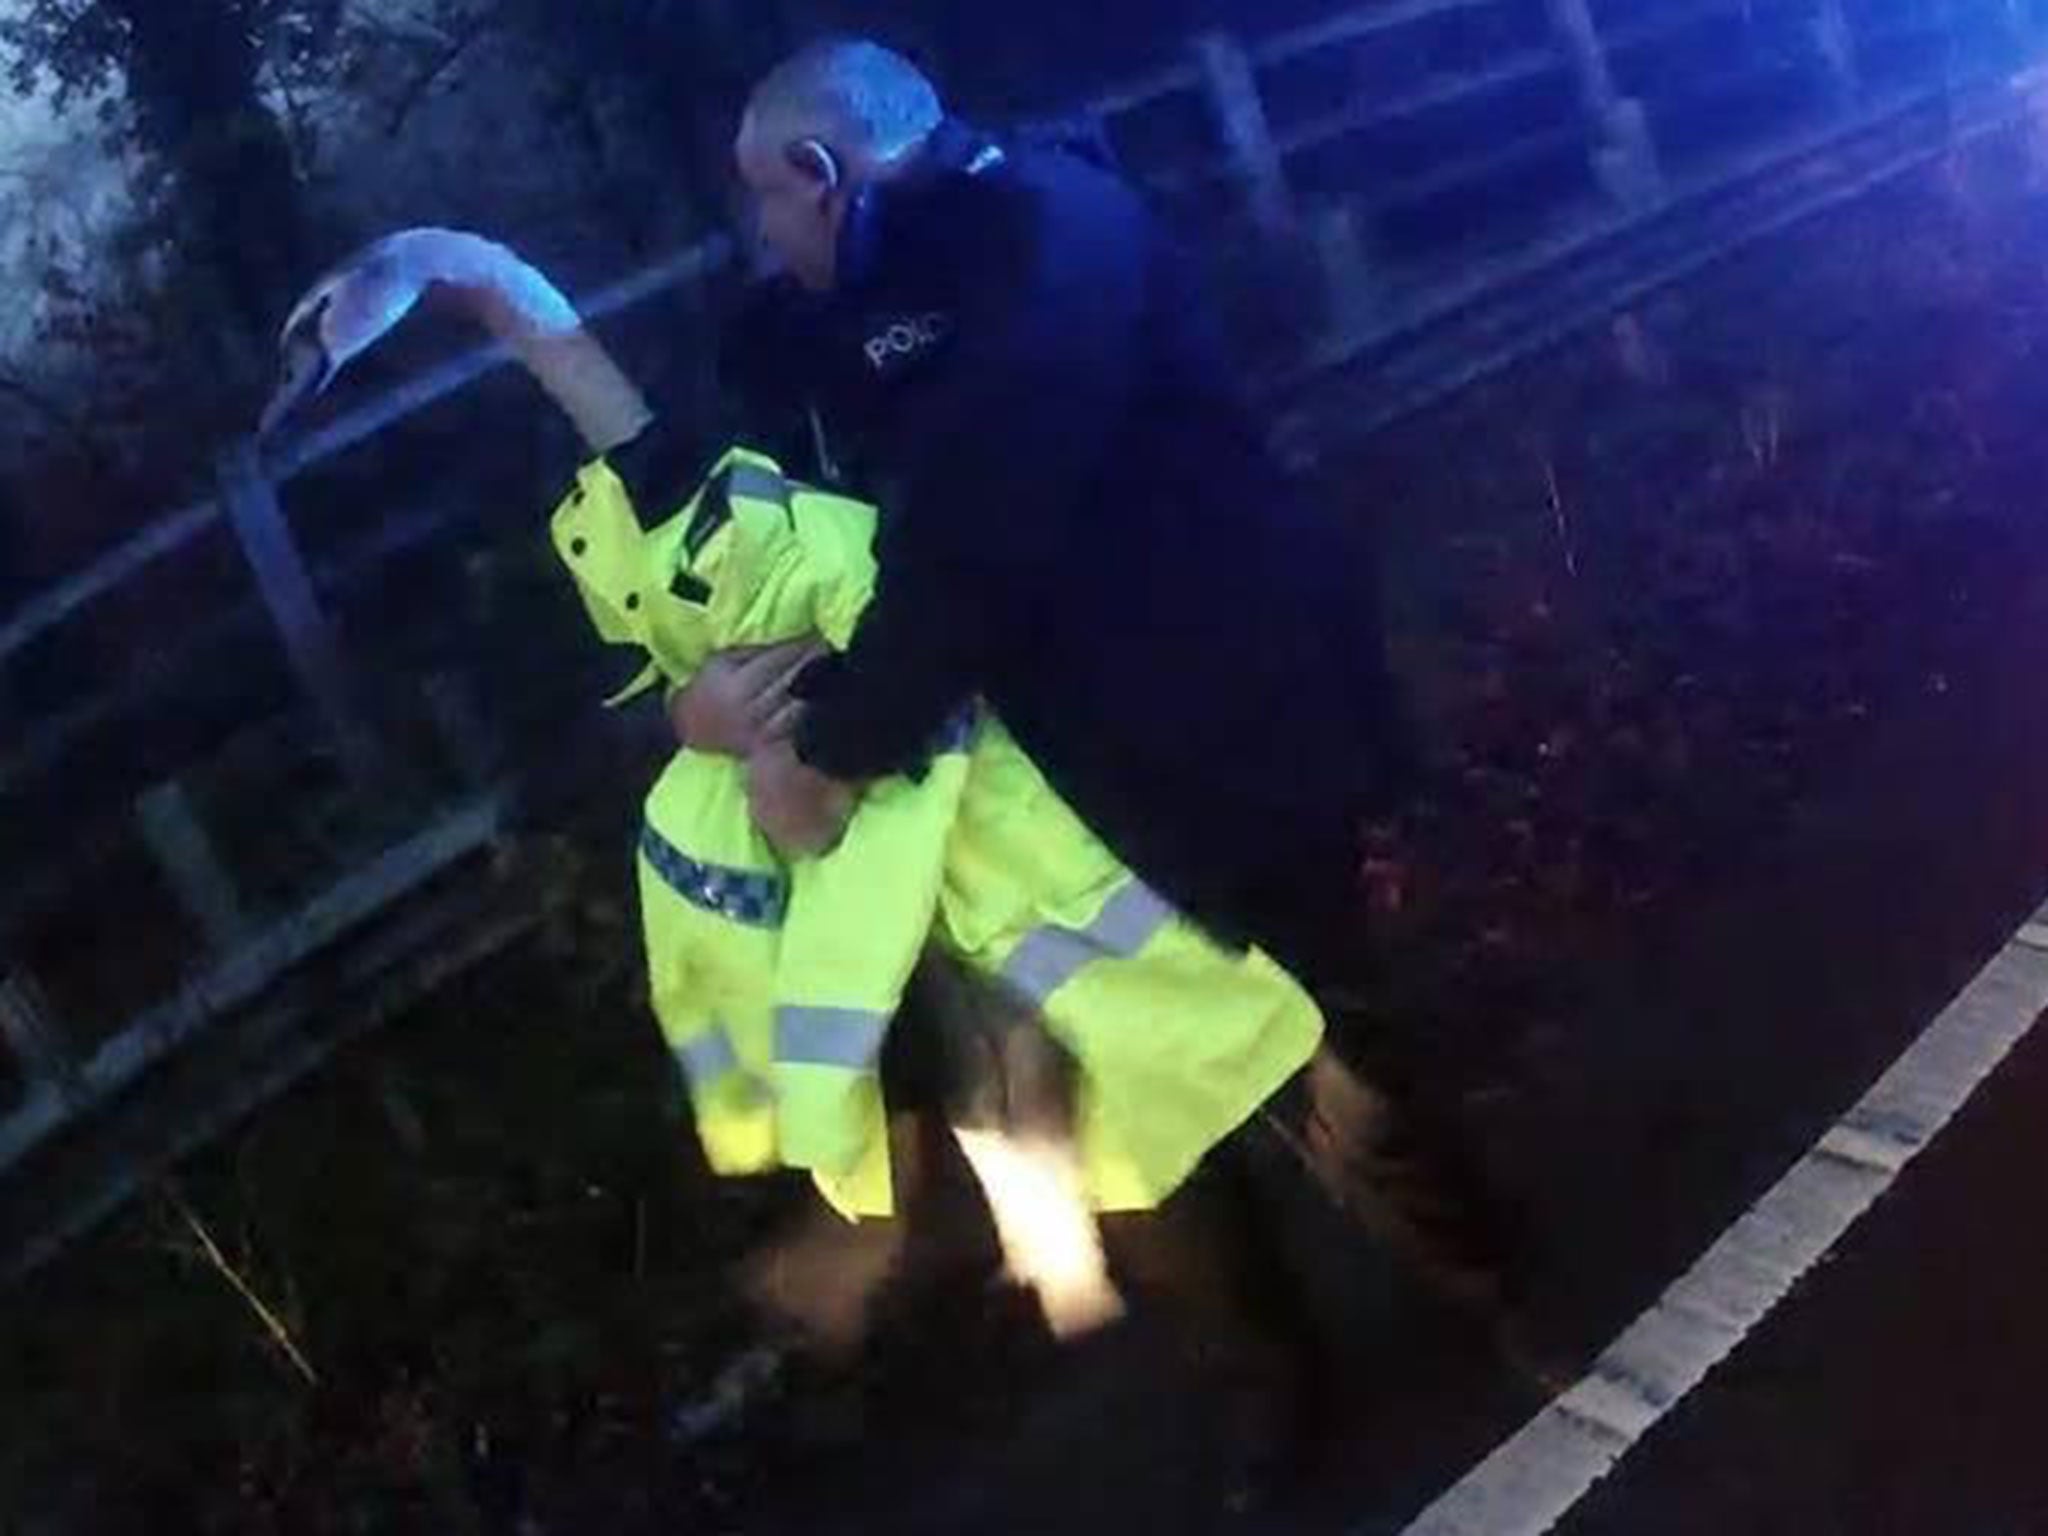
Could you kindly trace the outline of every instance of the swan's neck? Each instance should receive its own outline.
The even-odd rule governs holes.
[[[591,452],[603,454],[635,438],[653,417],[644,396],[586,329],[572,303],[546,276],[502,245],[462,231],[423,229],[394,237],[392,253],[421,286],[447,289],[478,323],[505,344],[574,423]]]

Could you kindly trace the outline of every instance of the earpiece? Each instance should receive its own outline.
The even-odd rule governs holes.
[[[823,182],[828,190],[837,191],[845,178],[839,158],[827,144],[817,138],[805,138],[789,145],[785,151],[785,157],[789,164],[800,173]]]

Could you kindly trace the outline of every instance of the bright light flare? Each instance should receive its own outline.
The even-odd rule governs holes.
[[[1124,1305],[1109,1275],[1096,1221],[1083,1196],[1080,1171],[1069,1143],[1013,1137],[999,1131],[954,1128],[954,1134],[988,1200],[1009,1276],[1036,1290],[1050,1328],[1058,1339],[1074,1338],[1121,1318]]]

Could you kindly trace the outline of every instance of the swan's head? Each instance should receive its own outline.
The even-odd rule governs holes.
[[[402,236],[379,242],[321,278],[295,306],[280,335],[281,373],[279,384],[262,417],[259,431],[267,435],[288,415],[324,391],[342,369],[396,327],[417,304],[427,283]]]
[[[547,277],[504,246],[465,231],[420,226],[389,235],[321,278],[294,308],[281,336],[282,376],[278,389],[263,416],[261,430],[266,434],[294,410],[323,391],[343,368],[400,324],[430,288],[449,294],[458,310],[510,345],[573,335],[582,328],[576,309]]]

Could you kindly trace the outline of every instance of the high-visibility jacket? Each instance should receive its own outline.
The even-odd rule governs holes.
[[[1204,1155],[1307,1062],[1321,1036],[1321,1018],[1305,992],[1263,953],[1231,954],[1210,942],[1125,869],[1059,798],[996,720],[979,711],[933,744],[928,771],[870,785],[837,848],[822,858],[783,862],[751,823],[742,764],[682,749],[648,795],[637,866],[655,1013],[686,1078],[707,1161],[724,1175],[802,1167],[845,1215],[886,1214],[894,1208],[878,1064],[884,1037],[916,961],[929,939],[1036,1005],[1079,1068],[1078,1136],[1088,1194],[1099,1210],[1150,1209],[1181,1183]],[[601,460],[586,467],[552,522],[553,538],[602,637],[652,658],[621,699],[660,682],[682,683],[716,650],[816,634],[843,649],[874,587],[874,508],[788,481],[770,459],[734,450],[677,516],[644,531],[622,483]]]

